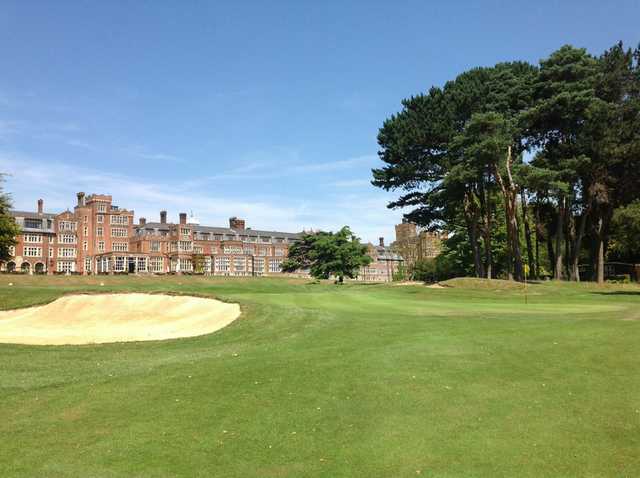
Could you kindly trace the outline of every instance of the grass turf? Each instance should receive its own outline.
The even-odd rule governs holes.
[[[524,304],[522,288],[498,282],[455,281],[442,290],[420,286],[354,285],[337,286],[282,279],[221,279],[178,277],[146,278],[124,277],[0,277],[0,308],[8,309],[46,302],[68,292],[165,292],[211,296],[242,304],[243,316],[229,327],[208,336],[160,342],[48,347],[0,345],[0,476],[75,477],[198,477],[384,477],[421,476],[446,477],[639,476],[640,467],[640,288],[635,286],[598,286],[549,283],[528,286],[528,305]]]

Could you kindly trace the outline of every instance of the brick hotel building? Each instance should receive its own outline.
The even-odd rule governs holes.
[[[22,230],[10,260],[0,265],[0,271],[32,273],[190,273],[195,272],[208,274],[242,276],[280,274],[282,262],[287,255],[289,245],[298,240],[299,234],[273,231],[263,231],[246,228],[244,220],[233,217],[229,220],[229,227],[215,227],[203,226],[187,219],[186,213],[180,213],[178,223],[167,222],[167,211],[160,211],[159,222],[148,222],[143,217],[134,225],[134,211],[113,206],[111,195],[92,194],[87,196],[80,191],[74,210],[55,214],[45,212],[43,200],[38,200],[36,212],[12,211],[12,215]]]

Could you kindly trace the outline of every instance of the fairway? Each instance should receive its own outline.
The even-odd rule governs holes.
[[[412,286],[313,283],[304,280],[173,277],[56,277],[0,276],[0,310],[46,304],[65,294],[143,292],[209,297],[240,304],[242,315],[231,324],[211,335],[162,341],[66,346],[0,345],[0,477],[168,477],[416,477],[636,477],[640,469],[640,287],[559,283],[529,285],[526,305],[523,287],[512,283],[459,280],[442,289]]]

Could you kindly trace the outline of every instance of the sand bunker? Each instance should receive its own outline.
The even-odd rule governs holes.
[[[231,304],[211,299],[191,297],[133,293],[127,294],[74,295],[60,298],[47,305],[10,311],[0,311],[0,343],[47,345],[80,344],[154,340],[160,340],[209,334],[228,325],[240,315],[239,304]]]

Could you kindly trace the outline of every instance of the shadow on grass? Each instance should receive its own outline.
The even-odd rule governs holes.
[[[597,291],[595,292],[591,292],[591,294],[603,295],[607,296],[612,295],[636,296],[640,296],[640,291],[613,291],[607,292],[601,291]]]

